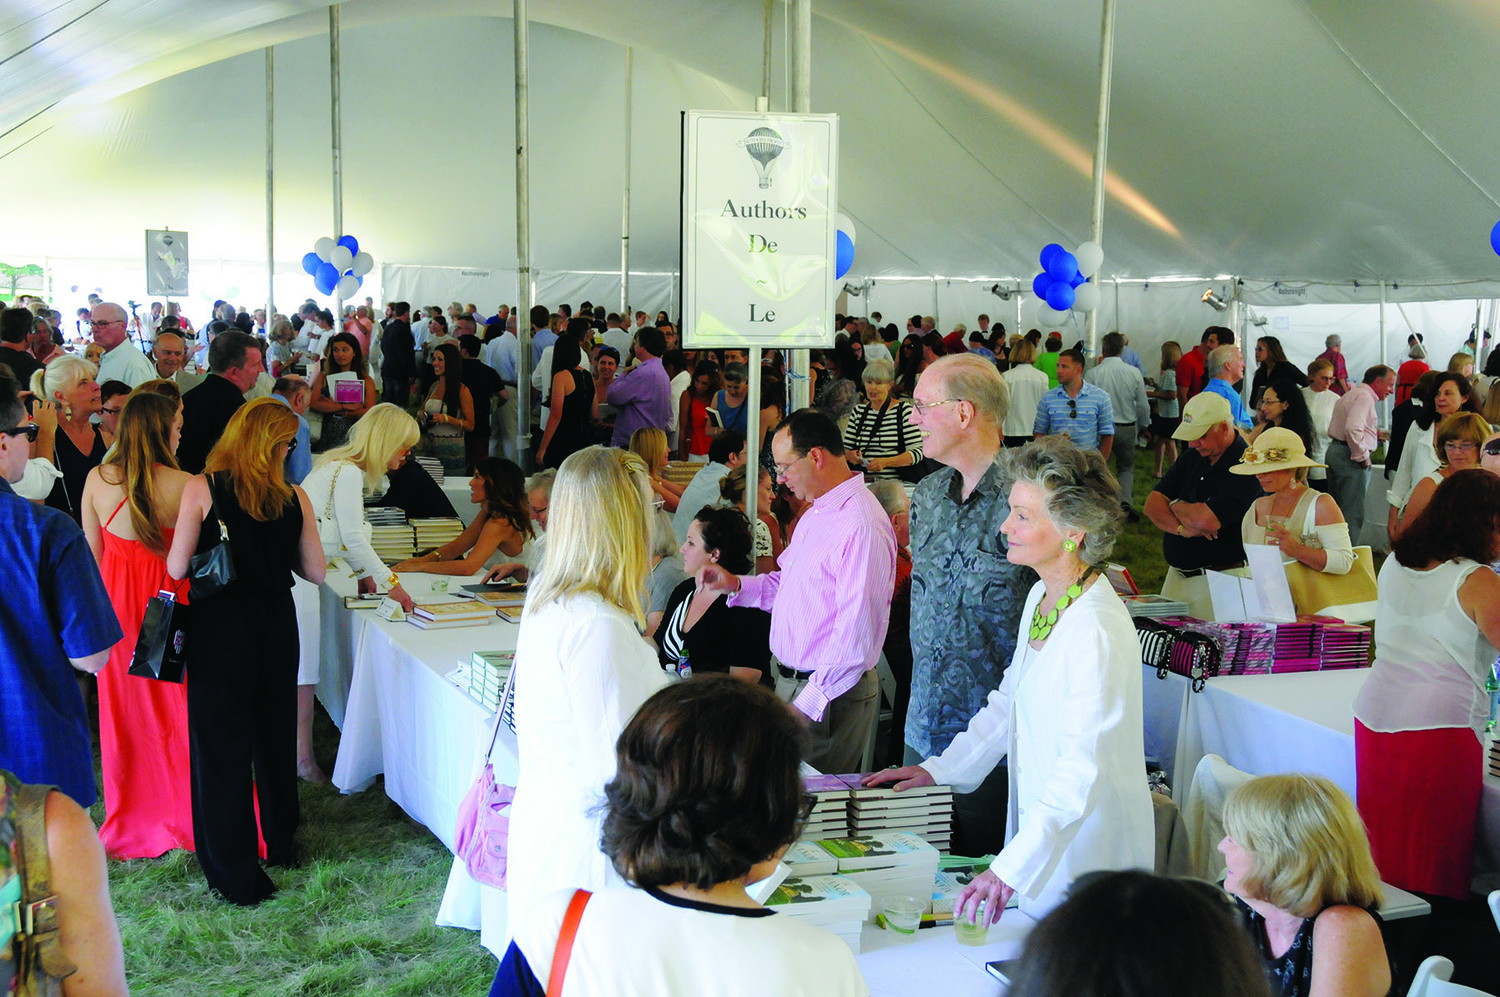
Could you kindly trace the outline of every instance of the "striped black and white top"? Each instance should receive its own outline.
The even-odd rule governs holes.
[[[889,396],[881,409],[877,410],[866,401],[861,401],[850,414],[844,433],[843,442],[846,449],[859,450],[865,459],[893,457],[908,451],[913,454],[913,464],[922,460],[921,433],[907,422],[911,410],[910,403]],[[867,472],[870,479],[897,478],[896,468]]]

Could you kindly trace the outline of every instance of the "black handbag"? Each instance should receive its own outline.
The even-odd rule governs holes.
[[[157,595],[148,600],[128,673],[136,676],[181,684],[184,676],[190,605],[178,601],[176,592],[163,588]]]
[[[220,542],[211,549],[192,555],[189,564],[190,596],[194,601],[215,595],[222,591],[236,580],[236,573],[227,530],[215,507],[213,479],[209,476],[210,509],[219,525]]]

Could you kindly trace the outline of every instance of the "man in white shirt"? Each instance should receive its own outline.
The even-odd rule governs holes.
[[[631,356],[632,333],[628,328],[624,328],[621,316],[615,313],[610,313],[606,320],[606,327],[602,335],[603,343],[614,348],[621,357]]]
[[[1101,344],[1102,358],[1099,364],[1087,373],[1085,380],[1109,393],[1115,424],[1115,437],[1111,452],[1121,492],[1122,503],[1130,522],[1139,522],[1139,513],[1133,508],[1133,480],[1138,434],[1150,428],[1150,407],[1142,373],[1122,359],[1126,339],[1120,332],[1111,332],[1103,337]]]
[[[156,338],[153,347],[153,352],[157,377],[173,381],[184,394],[203,380],[203,375],[190,373],[185,369],[186,349],[184,341],[175,331],[162,331]]]
[[[122,307],[112,302],[101,302],[93,308],[90,316],[93,341],[104,349],[96,380],[100,383],[110,380],[120,380],[133,388],[157,376],[153,365],[137,347],[129,341],[127,333],[128,315]]]
[[[699,469],[684,490],[673,518],[673,528],[679,543],[685,542],[688,528],[704,505],[718,507],[721,503],[720,480],[746,461],[746,441],[744,435],[735,430],[725,430],[714,437],[709,446],[709,462]]]

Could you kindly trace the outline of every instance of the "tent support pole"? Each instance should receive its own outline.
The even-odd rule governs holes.
[[[266,331],[270,333],[271,321],[275,314],[274,301],[274,80],[274,47],[268,45],[265,50],[265,135],[266,149],[265,172],[265,212],[267,285],[266,308]]]
[[[530,338],[530,311],[533,303],[529,229],[529,54],[527,0],[513,0],[515,126],[516,237],[517,241],[518,285],[516,417],[516,450],[520,467],[527,469],[530,446],[530,370],[532,366]]]
[[[802,114],[811,113],[811,82],[812,60],[811,48],[812,0],[791,0],[790,16],[794,27],[791,34],[792,94],[792,112]],[[787,412],[795,411],[811,404],[810,363],[808,350],[786,350],[788,371],[787,394]]]
[[[341,116],[341,72],[340,9],[338,4],[330,4],[329,9],[330,76],[334,239],[338,240],[343,237],[342,218]],[[334,297],[335,306],[334,310],[335,330],[343,330],[342,308],[343,304],[341,295],[335,286]]]
[[[760,465],[760,452],[762,444],[759,416],[761,405],[761,374],[762,346],[754,345],[748,351],[747,378],[748,393],[744,403],[746,415],[746,483],[744,495],[746,518],[752,525],[752,537],[757,514],[758,485]]]
[[[1091,240],[1103,246],[1103,219],[1112,76],[1113,53],[1115,29],[1115,0],[1103,0],[1099,69],[1098,106],[1096,120],[1096,144],[1093,162],[1091,220]],[[1098,307],[1087,313],[1087,341],[1089,354],[1098,357]]]
[[[1380,283],[1380,302],[1378,316],[1379,342],[1379,364],[1387,365],[1386,318],[1387,290],[1386,283],[1383,279]],[[1388,425],[1387,402],[1381,402],[1380,409],[1382,421]]]
[[[624,75],[624,184],[622,198],[621,260],[621,289],[620,310],[623,316],[627,314],[629,304],[630,224],[632,174],[631,165],[633,130],[633,47],[627,46],[625,52]],[[626,321],[626,328],[630,327],[630,321]]]

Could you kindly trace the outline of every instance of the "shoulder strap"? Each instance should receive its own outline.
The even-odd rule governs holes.
[[[331,480],[328,498],[322,518],[326,522],[331,519],[337,480],[339,475],[346,465],[346,461],[339,461]]]
[[[16,795],[13,818],[21,846],[18,852],[22,892],[16,920],[20,944],[15,947],[15,973],[18,981],[25,981],[39,969],[45,976],[60,980],[77,970],[62,951],[56,913],[57,899],[50,886],[50,865],[46,838],[45,805],[47,796],[56,787],[41,785],[21,785]]]
[[[1306,494],[1299,500],[1299,504],[1305,504],[1306,508],[1304,513],[1302,535],[1307,536],[1316,533],[1316,516],[1317,496],[1323,493],[1309,486],[1306,490]]]
[[[229,536],[223,516],[218,513],[216,505],[215,484],[214,475],[206,474],[205,476],[210,496],[210,511],[213,512],[218,523],[221,542],[229,542]]]
[[[121,509],[125,506],[128,501],[128,494],[127,497],[121,500],[104,525],[107,528]]]
[[[560,997],[563,986],[575,936],[585,908],[592,895],[591,891],[580,889],[575,892],[570,902],[560,929],[546,992],[547,997]]]

